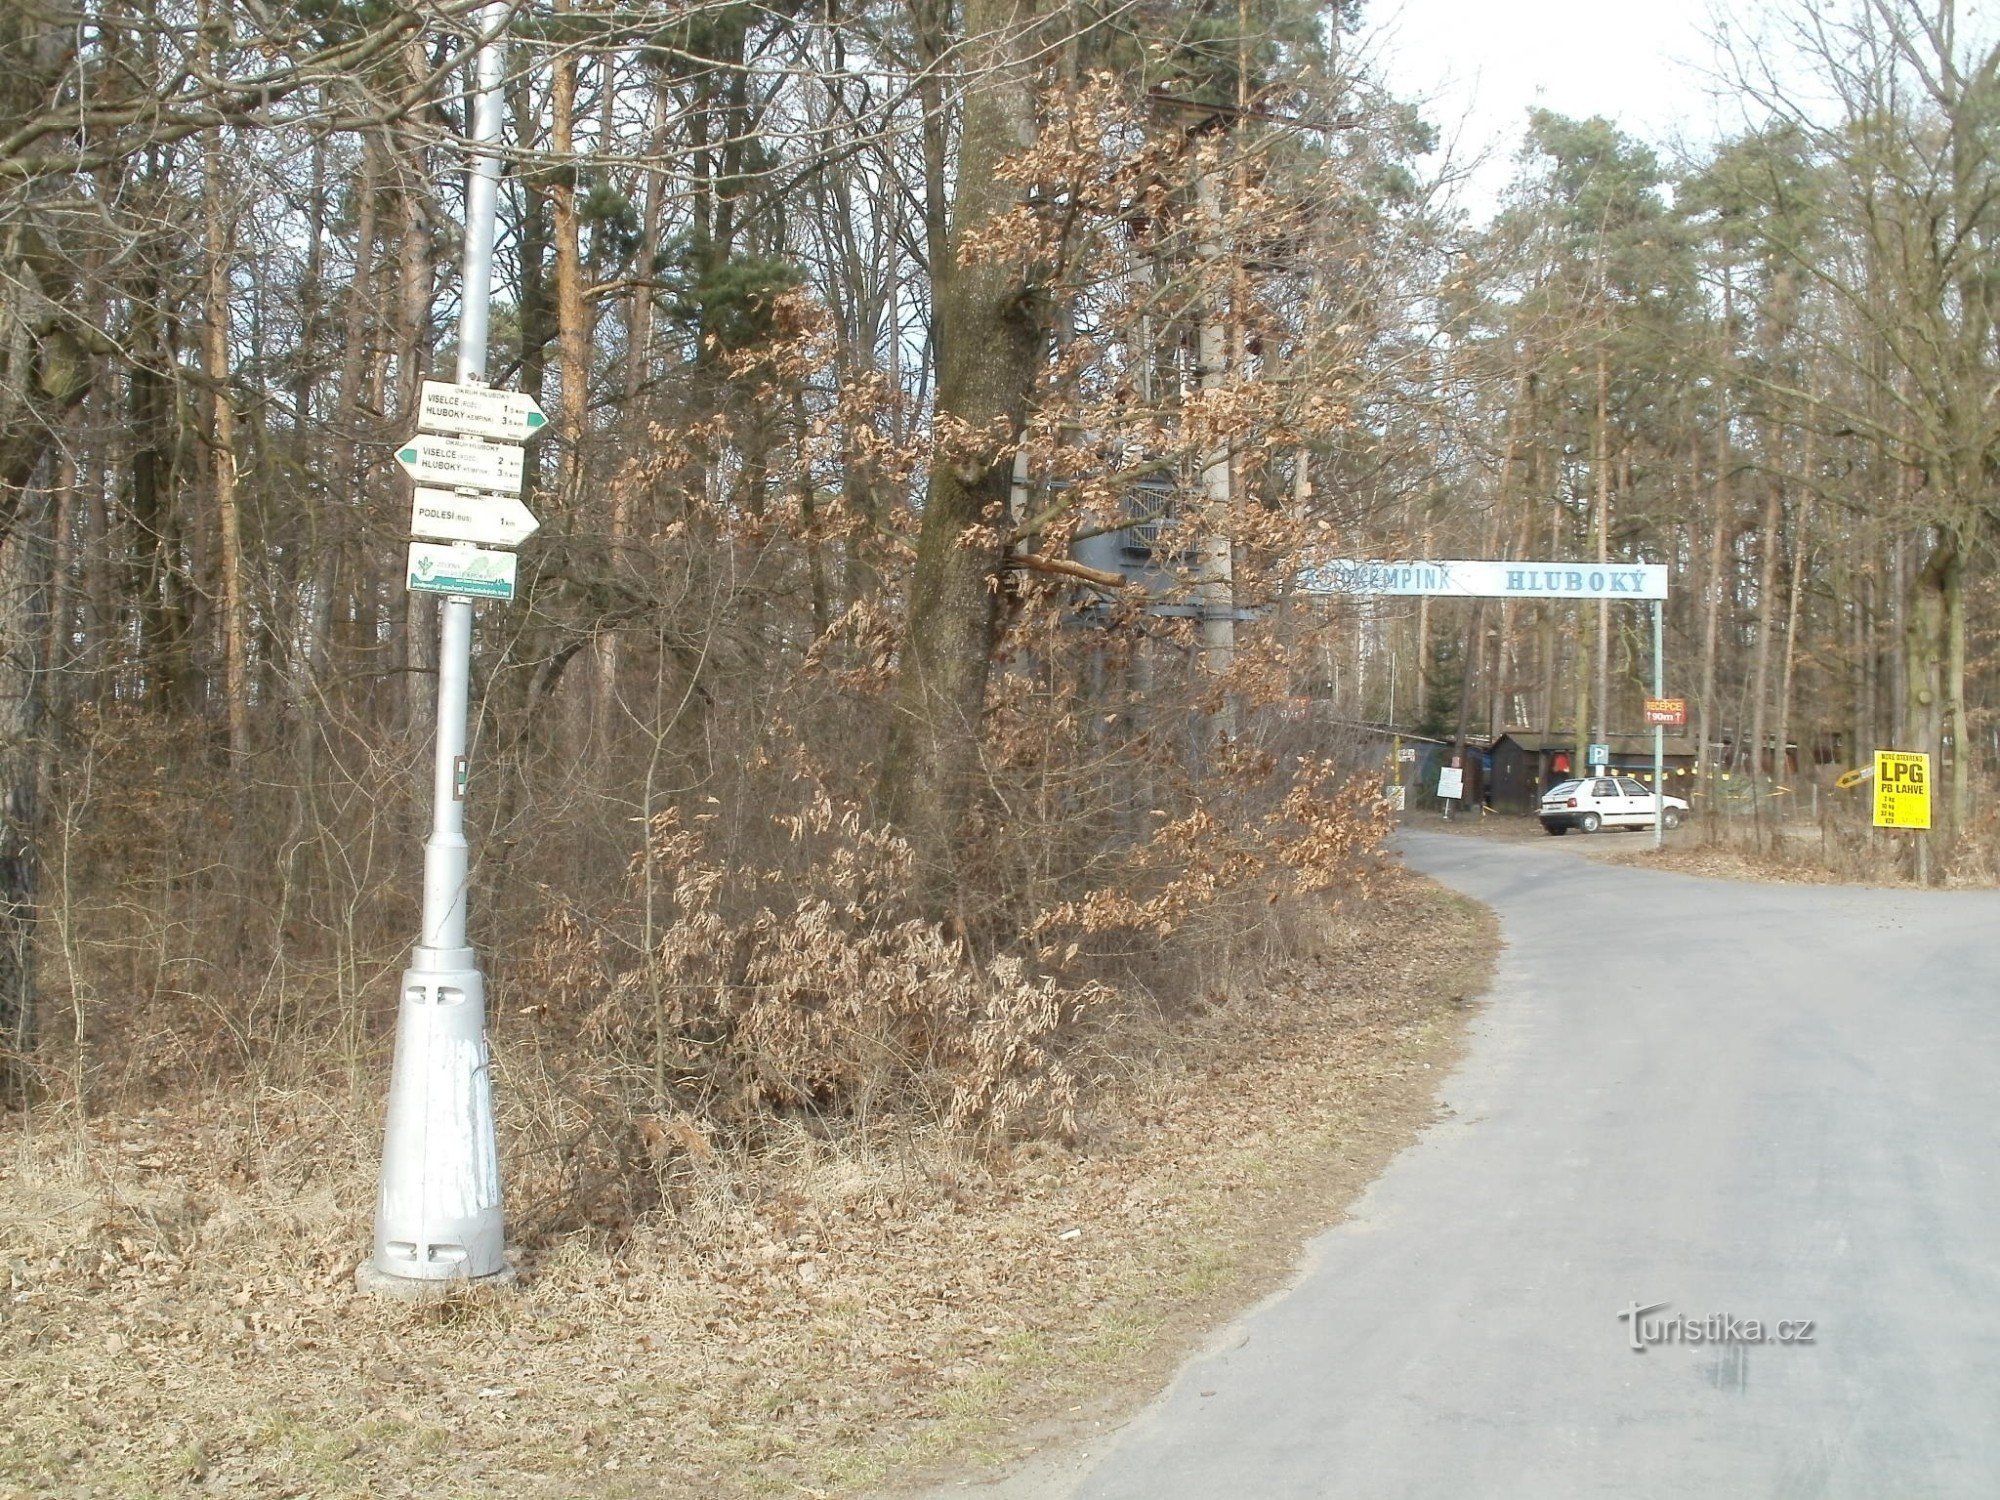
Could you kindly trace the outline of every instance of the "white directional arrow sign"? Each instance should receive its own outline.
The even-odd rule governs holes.
[[[423,431],[495,438],[519,442],[534,436],[546,425],[546,417],[532,396],[526,394],[426,380],[422,385],[418,424]]]
[[[418,435],[396,451],[396,460],[420,484],[469,488],[519,494],[523,483],[523,450],[517,445],[476,442],[457,438]]]
[[[484,496],[464,495],[420,486],[415,490],[410,530],[414,536],[514,547],[538,529],[539,521],[520,500],[511,496]]]

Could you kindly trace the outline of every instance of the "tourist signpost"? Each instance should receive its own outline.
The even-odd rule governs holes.
[[[523,488],[524,457],[521,445],[418,433],[396,452],[396,460],[419,484],[498,492],[518,496]]]
[[[507,0],[491,0],[477,11],[472,151],[468,183],[456,383],[424,382],[417,417],[418,432],[394,456],[416,482],[411,529],[409,549],[408,587],[442,595],[432,825],[425,847],[421,933],[401,985],[372,1254],[356,1275],[363,1290],[411,1296],[456,1281],[494,1282],[508,1278],[500,1174],[494,1126],[483,977],[467,935],[468,857],[464,813],[469,786],[468,719],[474,599],[509,600],[516,583],[513,546],[537,528],[521,498],[525,467],[522,446],[547,420],[530,396],[485,388],[504,70],[501,38],[513,9]]]
[[[516,557],[512,552],[469,546],[414,542],[410,545],[407,585],[411,590],[506,601],[513,598],[516,574]]]
[[[475,495],[419,486],[414,493],[410,528],[412,536],[506,547],[517,546],[540,527],[538,520],[519,499],[509,496]]]
[[[547,419],[532,395],[437,381],[423,381],[420,395],[419,426],[422,431],[498,439],[519,444],[537,435]]]

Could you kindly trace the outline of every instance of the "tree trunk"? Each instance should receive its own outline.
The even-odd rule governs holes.
[[[588,414],[590,325],[584,294],[576,193],[576,165],[574,157],[574,119],[577,67],[574,51],[563,50],[552,63],[552,153],[555,163],[550,192],[553,214],[555,296],[559,353],[561,360],[560,415],[566,445],[561,468],[560,505],[572,515],[581,497]],[[558,0],[557,12],[569,10],[568,0]]]
[[[545,173],[530,171],[519,172],[520,206],[518,233],[516,312],[519,331],[520,389],[540,402],[545,393],[548,342],[551,336],[547,261],[551,236],[548,218],[548,196]],[[518,74],[508,93],[517,143],[531,145],[540,135],[540,117],[533,86],[533,71],[517,58]],[[523,500],[533,503],[535,467],[528,468]]]
[[[1903,641],[1907,701],[1905,706],[1908,748],[1931,758],[1934,810],[1937,805],[1935,787],[1943,759],[1943,730],[1945,719],[1945,669],[1950,646],[1948,596],[1962,561],[1955,543],[1941,530],[1932,539],[1930,554],[1910,582]],[[1939,873],[1937,860],[1929,857],[1936,841],[1929,832],[1918,833],[1920,878],[1934,882]]]
[[[210,459],[220,546],[225,705],[231,776],[239,782],[247,772],[249,715],[247,623],[236,463],[236,416],[230,392],[231,289],[229,259],[232,236],[222,169],[223,145],[220,129],[210,133],[206,149],[207,204],[206,208],[207,294],[204,367],[211,397]]]
[[[1793,552],[1781,679],[1776,708],[1776,773],[1781,780],[1785,778],[1802,607],[1805,567],[1812,512],[1812,492],[1808,487],[1801,497],[1792,536]],[[1802,745],[1801,770],[1811,764],[1809,745]]]
[[[1907,642],[1910,623],[1908,602],[1914,586],[1910,575],[1905,537],[1899,532],[1893,539],[1889,555],[1890,575],[1884,591],[1887,602],[1891,639],[1886,653],[1890,670],[1891,719],[1888,725],[1888,743],[1894,748],[1904,748],[1913,744],[1914,722],[1909,711],[1915,689],[1910,676]],[[1908,490],[1908,467],[1899,465],[1900,473],[1897,515],[1907,515],[1903,502]]]
[[[965,437],[943,444],[930,470],[906,617],[892,723],[879,788],[882,811],[905,831],[931,878],[934,905],[948,908],[964,858],[964,837],[979,765],[983,714],[997,617],[999,549],[967,538],[969,528],[999,523],[1007,511],[1013,455],[1025,425],[1030,392],[1045,355],[1049,323],[1044,290],[1029,283],[1021,269],[988,257],[970,265],[959,263],[955,248],[1016,206],[1026,191],[997,174],[1004,159],[1033,141],[1035,90],[1028,8],[1001,0],[968,0],[965,17],[971,82],[965,99],[951,233],[952,258],[933,267],[939,360],[937,412]]]
[[[1608,522],[1611,481],[1608,399],[1608,367],[1605,353],[1600,349],[1597,362],[1596,473],[1594,525],[1597,563],[1602,567],[1608,563]],[[1595,649],[1595,682],[1597,739],[1601,742],[1607,740],[1610,720],[1609,679],[1610,600],[1602,599],[1597,602]]]
[[[1772,646],[1777,634],[1776,585],[1782,511],[1782,484],[1774,471],[1769,480],[1760,527],[1760,553],[1756,612],[1757,630],[1750,697],[1750,768],[1753,805],[1760,819],[1763,811],[1768,690]]]
[[[1538,694],[1539,722],[1544,733],[1552,735],[1557,731],[1557,706],[1560,647],[1558,617],[1555,601],[1544,599],[1537,603],[1538,664],[1539,674]],[[1560,542],[1561,507],[1552,507],[1549,557],[1553,560],[1561,557]],[[1546,473],[1538,446],[1536,461],[1536,494],[1542,494]]]
[[[423,380],[429,368],[432,305],[435,289],[435,268],[429,188],[423,169],[428,157],[420,137],[413,131],[401,138],[402,167],[398,197],[403,221],[399,265],[400,287],[394,349],[398,378],[394,410],[407,415],[413,424]],[[400,587],[402,599],[395,654],[403,686],[396,712],[405,728],[428,724],[435,690],[436,595]]]
[[[620,415],[636,415],[649,373],[653,314],[652,288],[646,283],[658,258],[664,198],[662,172],[650,165],[643,169],[641,228],[635,263],[643,273],[631,296],[626,324],[626,346],[621,381],[623,400]],[[601,630],[594,643],[596,684],[592,707],[594,742],[601,750],[611,744],[614,709],[619,701],[620,641],[616,628]],[[625,554],[631,539],[633,492],[638,482],[636,475],[618,475],[612,480],[609,524],[610,566],[615,573],[626,565]],[[650,84],[648,144],[649,160],[656,162],[665,156],[668,141],[669,95],[663,80]]]
[[[1591,683],[1589,631],[1585,604],[1579,603],[1574,606],[1573,632],[1574,648],[1574,726],[1575,740],[1573,764],[1577,775],[1582,775],[1591,769],[1586,748],[1590,742],[1591,708]]]
[[[1202,477],[1205,514],[1196,556],[1196,599],[1199,607],[1201,654],[1204,668],[1215,677],[1227,676],[1235,654],[1235,600],[1233,574],[1232,459],[1226,442],[1204,455]],[[1203,159],[1197,151],[1195,188],[1201,236],[1197,249],[1198,273],[1205,287],[1198,339],[1199,383],[1204,395],[1219,394],[1230,379],[1226,315],[1220,277],[1222,211],[1218,183],[1219,163]],[[1234,729],[1226,708],[1217,725],[1225,735]]]
[[[1483,636],[1485,599],[1474,598],[1469,611],[1466,640],[1460,654],[1461,678],[1454,730],[1452,763],[1461,769],[1461,795],[1457,800],[1462,804],[1471,802],[1467,794],[1472,779],[1469,772],[1467,746],[1475,670],[1482,653],[1480,647]],[[1447,801],[1442,809],[1447,820],[1451,815],[1451,804]]]
[[[1966,708],[1967,630],[1963,557],[1956,557],[1944,577],[1944,600],[1947,622],[1947,652],[1944,683],[1945,703],[1945,722],[1951,737],[1951,768],[1948,803],[1940,806],[1948,814],[1947,833],[1953,840],[1964,836],[1970,828],[1973,778],[1973,747]]]
[[[365,391],[370,328],[375,324],[371,294],[375,279],[377,202],[381,179],[381,144],[377,131],[365,132],[355,202],[354,268],[343,310],[345,325],[338,379],[338,394],[332,414],[335,439],[329,459],[331,503],[314,509],[311,542],[313,565],[309,599],[300,628],[300,661],[293,692],[298,702],[302,734],[315,716],[307,708],[328,670],[346,517],[361,511],[364,491],[359,433],[369,427]]]
[[[1515,385],[1506,425],[1497,489],[1494,534],[1508,538],[1508,556],[1521,558],[1528,543],[1530,522],[1526,505],[1520,507],[1520,537],[1515,540],[1510,529],[1520,433],[1530,394],[1525,357],[1517,356]],[[1512,683],[1516,601],[1502,600],[1499,610],[1499,624],[1488,688],[1487,734],[1490,742],[1506,728],[1507,710],[1505,700]]]
[[[0,544],[0,1102],[18,1106],[32,1095],[31,1056],[37,1041],[38,1000],[35,955],[43,785],[47,768],[43,723],[48,586],[49,513],[46,494],[26,496],[9,535]]]
[[[52,496],[36,483],[59,423],[86,395],[94,374],[89,351],[60,316],[60,303],[74,289],[72,271],[31,226],[28,205],[16,201],[0,225],[0,1103],[22,1104],[31,1096],[37,1003],[34,955],[46,749],[41,725],[49,639],[49,568]],[[0,5],[0,132],[35,107],[66,57],[65,26],[29,7]]]

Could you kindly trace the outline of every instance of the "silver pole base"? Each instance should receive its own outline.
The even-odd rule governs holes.
[[[356,1277],[362,1291],[403,1290],[394,1283],[431,1284],[490,1282],[512,1276],[504,1256],[504,1227],[485,1026],[484,982],[468,950],[419,950],[404,976],[388,1108],[372,1258]]]
[[[516,1269],[509,1265],[491,1276],[450,1280],[424,1280],[385,1274],[371,1261],[363,1261],[355,1271],[356,1291],[362,1295],[416,1303],[439,1302],[473,1288],[512,1288],[518,1280]]]

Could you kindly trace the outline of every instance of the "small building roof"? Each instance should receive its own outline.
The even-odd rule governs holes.
[[[1496,749],[1502,741],[1511,741],[1529,752],[1565,751],[1575,755],[1578,748],[1574,735],[1566,733],[1551,734],[1509,729],[1492,742]],[[1615,758],[1651,756],[1654,736],[1649,732],[1634,734],[1610,734],[1604,740]],[[1692,737],[1671,735],[1665,736],[1665,754],[1670,757],[1694,758],[1698,751]]]

